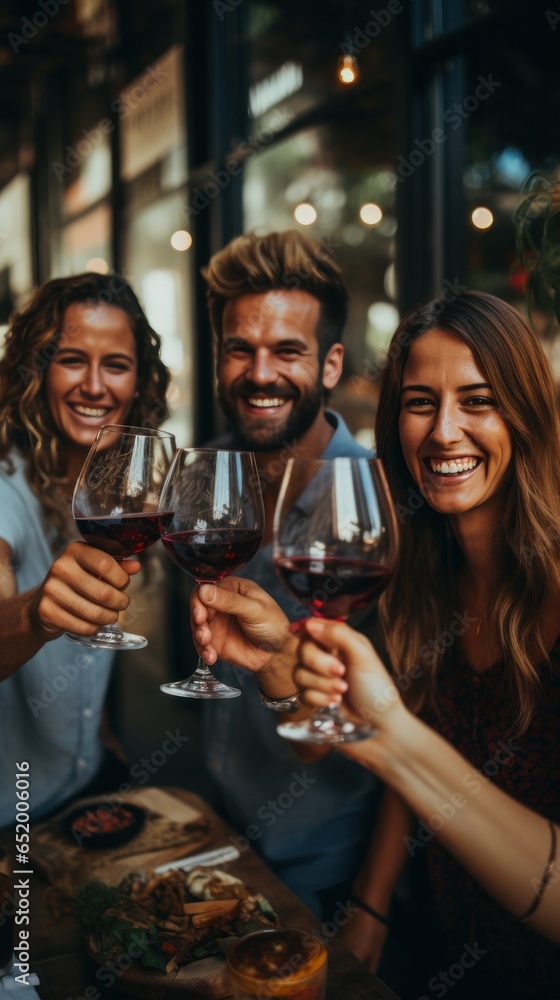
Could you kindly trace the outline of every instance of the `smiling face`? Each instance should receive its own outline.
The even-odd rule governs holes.
[[[83,302],[69,305],[65,312],[58,352],[48,366],[45,379],[46,397],[53,420],[68,451],[88,451],[102,425],[125,423],[133,403],[137,382],[137,355],[134,335],[128,315],[122,309],[105,304],[92,306]]]
[[[316,334],[321,306],[315,297],[304,291],[276,290],[261,294],[247,294],[228,301],[224,310],[218,362],[218,395],[222,408],[234,427],[244,447],[257,451],[274,451],[306,433],[323,413],[324,390],[335,386],[340,376],[343,349],[339,343],[330,348],[322,365],[319,360],[319,346]]]
[[[491,387],[468,345],[458,337],[437,328],[422,335],[412,344],[403,372],[399,433],[404,457],[410,473],[423,492],[431,507],[441,513],[454,515],[485,507],[497,494],[512,458],[512,439],[508,425],[500,412]]]

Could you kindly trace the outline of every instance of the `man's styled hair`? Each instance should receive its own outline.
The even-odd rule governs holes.
[[[235,238],[223,249],[213,256],[203,274],[208,286],[207,295],[211,324],[219,343],[221,344],[223,312],[228,301],[247,294],[263,294],[273,290],[302,290],[315,297],[321,304],[320,316],[316,332],[321,362],[334,344],[341,342],[347,314],[348,297],[340,269],[332,258],[332,251],[320,241],[313,240],[294,230],[279,233],[275,232],[262,236],[250,232]]]

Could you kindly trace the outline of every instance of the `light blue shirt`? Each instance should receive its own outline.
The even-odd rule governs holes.
[[[37,819],[83,789],[95,775],[102,757],[102,747],[98,733],[113,655],[112,651],[88,649],[62,637],[48,643],[14,674],[0,684],[0,827],[15,823],[15,781],[16,763],[30,762],[30,817]],[[0,463],[0,537],[8,543],[12,552],[12,563],[20,593],[34,587],[44,579],[58,552],[52,550],[53,531],[45,528],[40,504],[26,481],[24,459],[17,453],[11,452],[16,470],[12,476],[7,473],[5,463]]]
[[[371,833],[380,782],[370,772],[335,752],[313,764],[304,764],[290,742],[278,736],[276,729],[280,717],[262,705],[257,696],[257,677],[231,665],[220,664],[215,672],[225,682],[242,688],[242,695],[234,700],[204,702],[206,761],[230,821],[246,839],[239,846],[249,845],[262,855],[280,878],[313,908],[317,905],[312,893],[352,879],[360,866]],[[262,547],[240,575],[255,581],[276,600],[291,619],[302,616],[276,576],[272,559],[272,544]],[[368,453],[355,442],[341,417],[329,410],[326,416],[336,429],[322,457],[365,457]],[[235,448],[233,437],[212,442],[214,448]]]

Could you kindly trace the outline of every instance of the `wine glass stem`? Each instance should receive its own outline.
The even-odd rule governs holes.
[[[327,720],[331,720],[342,727],[345,720],[344,718],[344,714],[341,707],[338,703],[334,702],[329,704],[326,708],[319,709],[317,714]]]
[[[198,662],[194,676],[206,681],[215,681],[215,678],[210,669],[204,662],[202,656],[199,656]]]
[[[117,621],[117,623],[106,625],[101,626],[96,634],[99,635],[107,635],[111,638],[109,639],[120,640],[123,638],[124,634],[120,626]]]

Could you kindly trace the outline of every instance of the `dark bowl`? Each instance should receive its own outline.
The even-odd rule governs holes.
[[[146,814],[143,808],[124,802],[113,806],[108,802],[100,801],[75,810],[65,816],[62,822],[65,833],[77,844],[86,848],[97,849],[113,847],[126,843],[139,833],[145,822]]]

